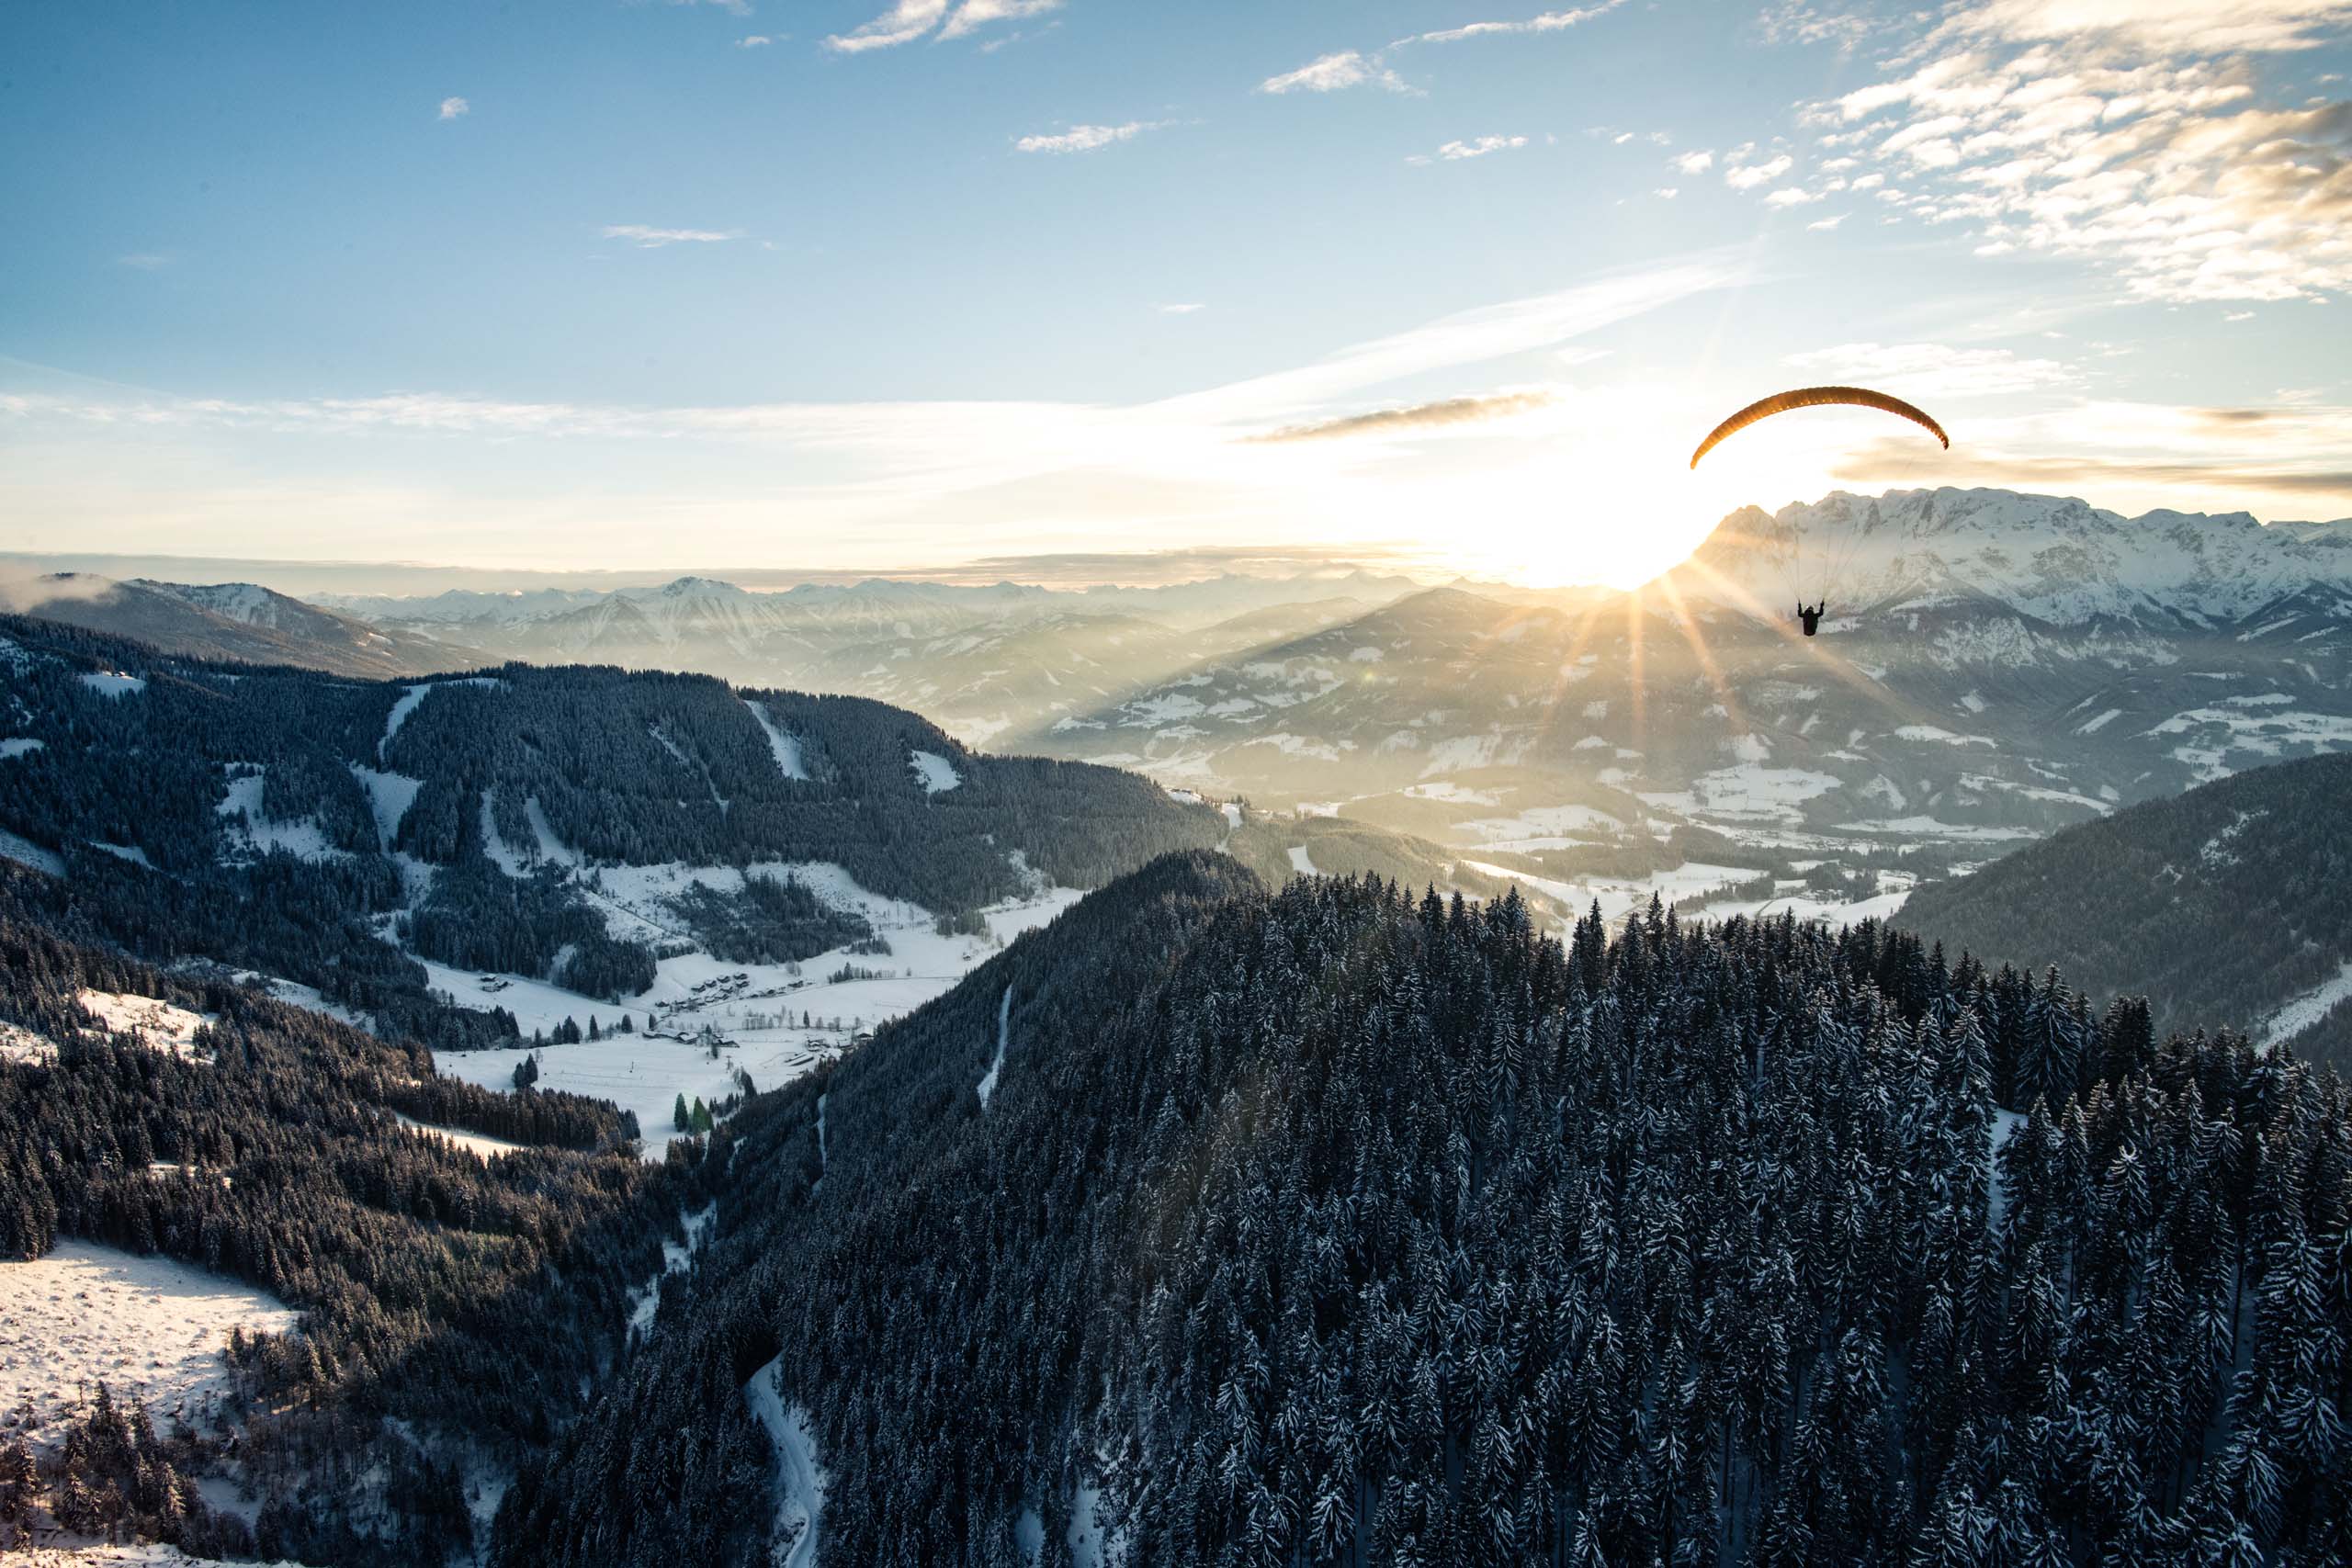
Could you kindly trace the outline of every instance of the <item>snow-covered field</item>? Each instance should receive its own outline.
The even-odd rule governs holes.
[[[774,1089],[839,1052],[854,1033],[910,1011],[945,992],[1011,938],[1046,923],[1083,894],[1057,887],[984,911],[988,936],[941,936],[929,911],[861,889],[835,866],[778,865],[752,871],[793,875],[836,907],[856,909],[891,946],[888,955],[854,955],[843,947],[794,964],[730,964],[698,950],[661,959],[651,988],[616,1006],[524,976],[470,973],[427,962],[432,987],[467,1006],[506,1008],[526,1036],[572,1020],[584,1031],[592,1018],[606,1032],[627,1012],[636,1032],[540,1049],[541,1087],[607,1099],[636,1113],[650,1158],[658,1158],[672,1135],[675,1098],[712,1101],[737,1091],[739,1071],[761,1089]],[[718,885],[743,874],[730,868],[656,867],[605,868],[603,901],[616,931],[623,919],[650,920],[662,894],[695,879]],[[531,1047],[440,1054],[437,1070],[493,1089],[510,1088],[515,1067]],[[716,1052],[695,1040],[706,1027],[727,1040]],[[831,979],[847,965],[877,977]]]
[[[85,1386],[103,1380],[118,1400],[142,1400],[162,1427],[175,1411],[195,1423],[207,1401],[225,1394],[231,1386],[222,1352],[232,1327],[281,1334],[294,1330],[299,1315],[270,1296],[237,1282],[159,1257],[142,1258],[85,1241],[62,1237],[50,1254],[37,1260],[0,1263],[0,1424],[29,1399],[35,1415],[29,1437],[38,1444],[51,1440]],[[0,1425],[0,1436],[17,1435]]]

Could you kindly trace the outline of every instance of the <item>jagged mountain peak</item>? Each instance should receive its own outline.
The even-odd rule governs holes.
[[[1793,597],[1831,598],[1856,607],[1938,596],[1982,596],[2053,624],[2078,625],[2099,618],[2212,621],[2242,616],[2267,601],[2312,585],[2352,581],[2352,530],[2268,526],[2244,512],[2208,514],[2160,510],[2132,518],[2075,498],[2000,490],[1944,487],[1867,496],[1840,491],[1770,513],[1748,506],[1726,515],[1686,565],[1670,573],[1679,590],[1697,596],[1776,607]]]

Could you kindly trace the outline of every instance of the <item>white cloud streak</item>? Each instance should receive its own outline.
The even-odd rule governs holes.
[[[724,243],[743,237],[740,231],[724,231],[658,227],[638,224],[605,225],[601,231],[605,238],[629,241],[643,248],[660,248],[680,243]]]
[[[1093,151],[1132,139],[1147,131],[1161,128],[1166,122],[1130,122],[1115,126],[1077,125],[1063,132],[1025,136],[1018,139],[1014,144],[1016,151],[1025,153],[1063,154]]]
[[[964,0],[957,6],[951,0],[897,0],[890,9],[847,33],[826,37],[824,46],[836,52],[853,54],[897,47],[934,33],[941,41],[964,37],[990,23],[1038,16],[1059,8],[1063,0]]]
[[[1498,152],[1521,149],[1528,145],[1529,139],[1524,136],[1487,135],[1466,140],[1457,140],[1445,142],[1439,149],[1435,157],[1443,161],[1459,161],[1481,157]]]
[[[463,117],[470,112],[469,102],[463,96],[451,96],[444,98],[438,105],[437,118],[442,121],[450,121]]]
[[[1415,90],[1375,55],[1368,57],[1354,50],[1325,55],[1298,69],[1265,79],[1257,90],[1276,96],[1299,91],[1326,93],[1370,85],[1402,95]]]
[[[1599,5],[1545,13],[1523,20],[1475,22],[1459,27],[1426,32],[1401,39],[1390,47],[1426,43],[1446,43],[1483,37],[1565,31],[1619,9],[1627,0],[1604,0]]]

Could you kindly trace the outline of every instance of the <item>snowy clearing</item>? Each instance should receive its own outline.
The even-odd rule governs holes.
[[[1304,875],[1318,874],[1311,858],[1308,845],[1291,845],[1287,852],[1290,863],[1296,874]]]
[[[395,842],[401,824],[423,785],[422,780],[396,773],[381,772],[353,764],[350,771],[368,791],[378,826],[380,847],[388,853]]]
[[[2343,963],[2336,975],[2286,1002],[2258,1024],[2255,1033],[2259,1043],[2266,1047],[2277,1046],[2320,1021],[2330,1010],[2352,997],[2352,959]]]
[[[131,994],[109,993],[84,987],[75,998],[84,1010],[97,1018],[107,1032],[130,1035],[150,1047],[188,1059],[199,1059],[195,1049],[196,1030],[216,1021],[212,1015],[199,1014],[153,998]]]
[[[56,852],[5,829],[0,829],[0,855],[49,875],[62,879],[67,874],[63,858]]]
[[[0,760],[12,760],[46,748],[46,741],[34,738],[11,738],[0,740]]]
[[[963,781],[948,759],[933,752],[917,750],[910,752],[910,765],[916,778],[927,794],[939,794],[957,788]]]
[[[788,780],[807,782],[811,776],[806,769],[797,738],[779,728],[773,720],[763,705],[746,699],[745,705],[766,737],[773,756],[783,776]]]
[[[215,815],[224,819],[224,831],[233,849],[256,856],[281,850],[309,863],[348,858],[348,852],[332,846],[315,817],[286,821],[269,818],[264,814],[263,795],[266,785],[266,769],[260,764],[229,763],[223,799],[215,806]]]
[[[420,1122],[402,1113],[395,1112],[398,1121],[403,1125],[419,1133],[444,1140],[461,1149],[474,1154],[485,1163],[492,1156],[522,1152],[529,1146],[459,1129]]]
[[[84,672],[80,678],[85,686],[103,696],[113,698],[144,692],[147,683],[143,677],[118,671]]]
[[[49,1255],[34,1261],[0,1261],[0,1298],[8,1303],[0,1316],[0,1410],[13,1410],[28,1399],[35,1413],[29,1438],[38,1446],[54,1438],[61,1423],[81,1401],[85,1385],[104,1380],[117,1399],[147,1403],[160,1427],[176,1412],[199,1427],[202,1405],[229,1393],[231,1384],[222,1351],[232,1327],[282,1335],[295,1330],[300,1314],[249,1286],[160,1257],[144,1258],[77,1239],[61,1238]]]
[[[786,1405],[778,1386],[780,1358],[761,1366],[744,1384],[744,1393],[752,1413],[768,1433],[776,1454],[775,1518],[771,1540],[770,1561],[782,1568],[811,1568],[817,1561],[817,1543],[828,1477],[819,1464],[807,1413],[797,1405]]]

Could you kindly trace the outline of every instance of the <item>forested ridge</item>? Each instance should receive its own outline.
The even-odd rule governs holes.
[[[73,885],[54,899],[81,933],[164,960],[197,953],[309,985],[395,1036],[448,1047],[512,1035],[511,1019],[436,1006],[424,967],[384,937],[451,966],[520,972],[607,999],[640,993],[654,978],[653,931],[621,920],[587,895],[600,869],[665,863],[732,868],[828,862],[870,890],[952,916],[1030,889],[1034,877],[1094,886],[1162,852],[1216,842],[1225,826],[1212,809],[1178,804],[1142,777],[1090,765],[971,753],[912,713],[857,699],[733,690],[705,676],[514,665],[476,676],[406,683],[345,681],[298,670],[206,665],[67,626],[0,615],[0,827],[13,849]],[[668,912],[691,941],[781,959],[808,956],[865,930],[856,915],[809,907],[787,883],[689,896]],[[915,762],[921,751],[952,770],[954,787],[929,789]]]
[[[1895,918],[1902,927],[1995,959],[2062,965],[2077,983],[2102,993],[2145,995],[2160,1030],[2231,1025],[2250,1029],[2280,1003],[2334,979],[2352,959],[2352,756],[2332,754],[2265,766],[2062,831],[1957,880],[1920,887]],[[2286,1043],[2298,1055],[2352,1068],[2352,998]]]
[[[1782,919],[1686,928],[1656,906],[1612,934],[1589,917],[1566,945],[1536,937],[1516,900],[1465,906],[1372,882],[1299,881],[1272,897],[1227,861],[1163,860],[1091,898],[831,1069],[752,1100],[713,1143],[731,1170],[693,1287],[664,1300],[661,1330],[569,1437],[510,1494],[496,1536],[501,1563],[662,1563],[686,1540],[713,1562],[757,1560],[774,1516],[774,1459],[741,1391],[772,1357],[831,1476],[816,1547],[820,1562],[1016,1564],[1031,1543],[1057,1563],[1083,1487],[1097,1486],[1134,1563],[2337,1563],[2352,1552],[2352,1482],[2341,1424],[2352,1394],[2352,1096],[2334,1075],[2228,1035],[2159,1040],[2138,1002],[2093,1007],[2055,975],[1995,971],[1871,923],[1841,933]],[[1000,1046],[1006,1057],[985,1109],[975,1090]]]
[[[231,984],[181,982],[134,961],[56,939],[8,891],[40,880],[21,872],[0,881],[0,1021],[53,1046],[44,1060],[0,1057],[0,1258],[34,1258],[68,1235],[145,1255],[158,1253],[259,1286],[303,1314],[299,1333],[236,1346],[243,1427],[235,1439],[207,1427],[157,1438],[171,1412],[119,1411],[102,1401],[40,1486],[56,1514],[89,1531],[122,1527],[208,1551],[250,1551],[337,1565],[408,1564],[471,1550],[471,1526],[459,1487],[460,1459],[506,1465],[548,1440],[621,1354],[631,1292],[659,1272],[683,1203],[700,1202],[698,1145],[680,1143],[666,1166],[639,1159],[633,1122],[608,1103],[557,1093],[501,1094],[435,1076],[429,1056]],[[207,1017],[188,1058],[110,1032],[80,998],[85,991],[153,997]],[[262,1504],[254,1528],[205,1507],[191,1483],[205,1474],[225,1474]],[[402,1114],[528,1145],[489,1160],[400,1123]],[[24,1479],[0,1475],[0,1537],[36,1500]]]

